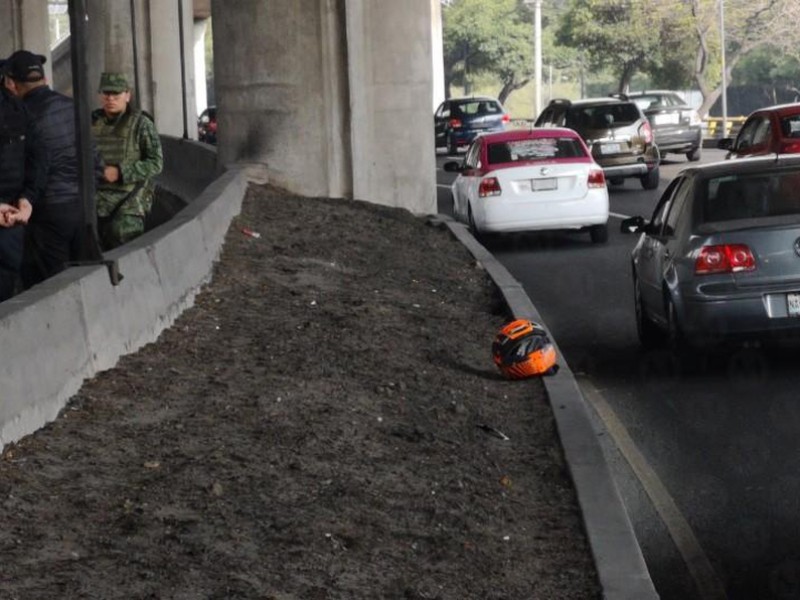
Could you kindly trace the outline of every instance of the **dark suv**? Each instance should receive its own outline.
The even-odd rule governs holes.
[[[656,189],[659,183],[659,171],[660,155],[650,123],[636,104],[623,95],[616,95],[612,97],[573,101],[558,99],[551,101],[534,123],[536,127],[567,127],[578,132],[590,148],[594,159],[603,169],[607,179],[613,184],[622,184],[625,178],[638,178],[644,189]]]
[[[446,147],[449,154],[457,154],[458,148],[468,146],[478,134],[504,130],[510,119],[508,114],[498,100],[487,97],[471,97],[445,100],[436,110],[434,116],[435,140],[436,148]]]

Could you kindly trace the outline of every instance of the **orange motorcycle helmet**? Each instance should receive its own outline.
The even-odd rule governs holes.
[[[544,329],[538,324],[526,319],[517,319],[503,326],[497,335],[492,346],[493,360],[501,372],[510,379],[519,379],[552,373],[556,367],[556,353],[555,348]]]

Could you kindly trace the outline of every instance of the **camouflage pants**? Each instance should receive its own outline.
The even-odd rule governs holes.
[[[111,219],[100,217],[98,219],[98,231],[100,244],[103,251],[108,251],[138,237],[144,232],[145,222],[144,217],[133,215],[117,213]]]

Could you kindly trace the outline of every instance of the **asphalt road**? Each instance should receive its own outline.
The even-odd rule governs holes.
[[[524,286],[574,372],[591,407],[617,485],[620,489],[659,594],[665,600],[717,599],[760,600],[800,598],[800,374],[796,368],[798,348],[744,349],[732,352],[715,351],[689,372],[680,369],[665,351],[643,351],[636,340],[629,256],[637,237],[619,233],[620,217],[639,214],[648,218],[663,188],[686,163],[684,158],[668,156],[661,168],[660,190],[645,192],[634,179],[611,188],[610,239],[606,245],[592,245],[587,233],[547,233],[507,236],[491,242],[489,249]],[[449,156],[437,155],[440,212],[450,213],[448,184],[454,177],[440,169]],[[704,150],[703,163],[724,158],[722,151]]]

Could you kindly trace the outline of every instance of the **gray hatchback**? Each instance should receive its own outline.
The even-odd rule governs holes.
[[[661,197],[650,220],[634,216],[622,221],[622,232],[642,234],[632,253],[633,285],[636,321],[640,339],[645,345],[666,339],[673,347],[756,338],[765,342],[775,338],[800,337],[800,156],[775,156],[724,162],[685,168],[669,185]]]

